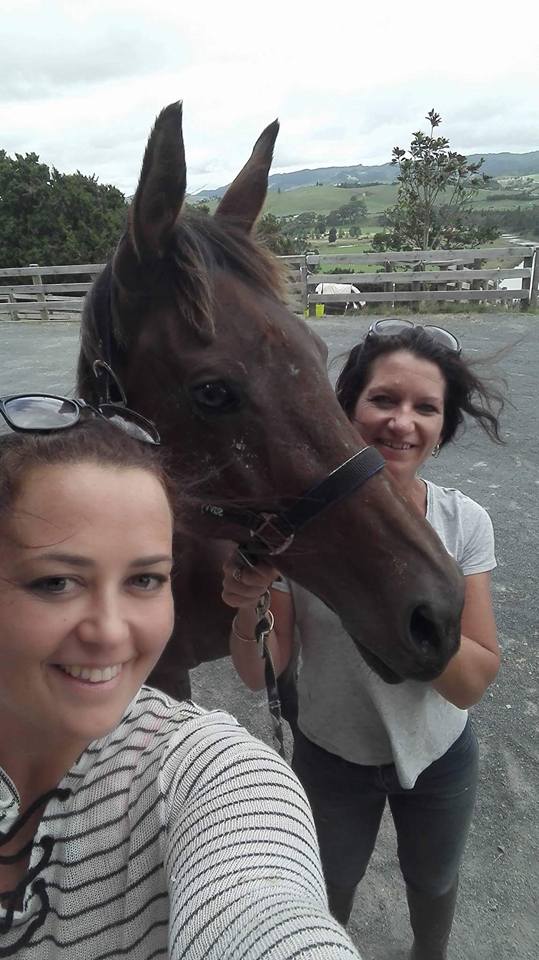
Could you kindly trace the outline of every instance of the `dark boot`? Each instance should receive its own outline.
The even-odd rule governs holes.
[[[414,942],[410,955],[410,960],[447,960],[447,946],[451,930],[455,909],[457,894],[458,882],[448,892],[438,897],[432,897],[415,891],[407,885],[407,895],[411,924],[414,935]]]
[[[294,735],[297,729],[298,707],[298,698],[295,673],[287,669],[277,678],[277,684],[281,706],[281,713],[290,726]]]
[[[326,882],[326,886],[330,911],[333,917],[344,927],[346,927],[352,910],[356,888],[344,888],[338,887]]]

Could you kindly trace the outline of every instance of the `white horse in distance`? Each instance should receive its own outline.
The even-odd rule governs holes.
[[[316,294],[336,296],[341,295],[362,294],[357,286],[349,283],[343,283],[321,282],[316,286],[315,290]],[[345,302],[345,313],[350,306],[354,309],[365,306],[366,302],[361,300],[358,296],[358,300],[354,302]],[[338,304],[337,300],[333,303]]]

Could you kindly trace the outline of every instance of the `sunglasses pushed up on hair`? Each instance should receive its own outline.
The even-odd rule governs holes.
[[[113,381],[120,398],[119,402],[112,402],[108,399],[110,394],[108,386],[106,392],[107,399],[94,405],[82,399],[76,399],[46,394],[23,394],[0,397],[0,413],[10,428],[16,432],[49,433],[75,427],[84,416],[99,417],[139,441],[156,445],[160,444],[160,437],[156,427],[151,421],[127,407],[124,391],[112,370],[103,360],[97,360],[92,367],[98,380],[104,372]]]
[[[416,328],[422,330],[430,337],[438,343],[453,352],[460,354],[461,350],[461,346],[459,340],[451,332],[432,324],[418,324],[406,318],[386,318],[375,321],[369,328],[367,336],[371,335],[380,336],[397,336],[404,331],[412,328]]]

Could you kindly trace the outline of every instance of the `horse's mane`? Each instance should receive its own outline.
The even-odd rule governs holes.
[[[212,217],[190,210],[181,214],[176,223],[169,249],[163,261],[165,266],[173,265],[174,285],[177,292],[177,302],[186,322],[205,340],[212,340],[215,334],[213,315],[213,293],[215,272],[220,269],[232,274],[249,286],[274,299],[284,302],[284,277],[282,268],[271,252],[227,217]],[[122,330],[114,310],[113,286],[119,280],[114,275],[112,258],[92,286],[87,296],[81,326],[81,356],[79,362],[79,385],[87,381],[87,363],[103,354],[105,336],[108,342],[105,350],[111,362],[126,345],[126,331]],[[140,293],[133,292],[133,299],[145,297],[142,288]],[[141,263],[140,270],[142,276],[146,267]],[[119,286],[124,288],[120,277]]]

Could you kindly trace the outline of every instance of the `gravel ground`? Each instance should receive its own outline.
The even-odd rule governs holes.
[[[450,952],[451,960],[536,960],[538,953],[538,849],[535,807],[538,786],[537,709],[537,649],[539,603],[536,586],[539,479],[539,455],[536,381],[539,368],[539,316],[510,311],[501,313],[436,315],[434,322],[448,327],[461,338],[465,352],[480,357],[502,351],[495,368],[506,377],[510,401],[503,418],[506,445],[496,448],[475,428],[470,428],[456,445],[428,466],[428,476],[439,483],[457,486],[489,509],[496,530],[498,566],[493,578],[493,592],[504,662],[499,677],[473,715],[481,747],[482,763],[479,798],[462,876],[460,898]],[[356,899],[350,931],[365,960],[405,960],[410,939],[403,890],[396,863],[396,846],[391,821],[385,816],[376,851]],[[20,323],[0,322],[0,349],[2,360],[2,394],[27,390],[65,391],[73,388],[78,338],[78,323]],[[206,706],[225,706],[261,739],[270,739],[263,695],[250,694],[240,685],[228,661],[201,666],[193,675],[194,698]],[[369,320],[359,317],[313,320],[312,324],[328,343],[332,357],[347,350],[367,328]]]

